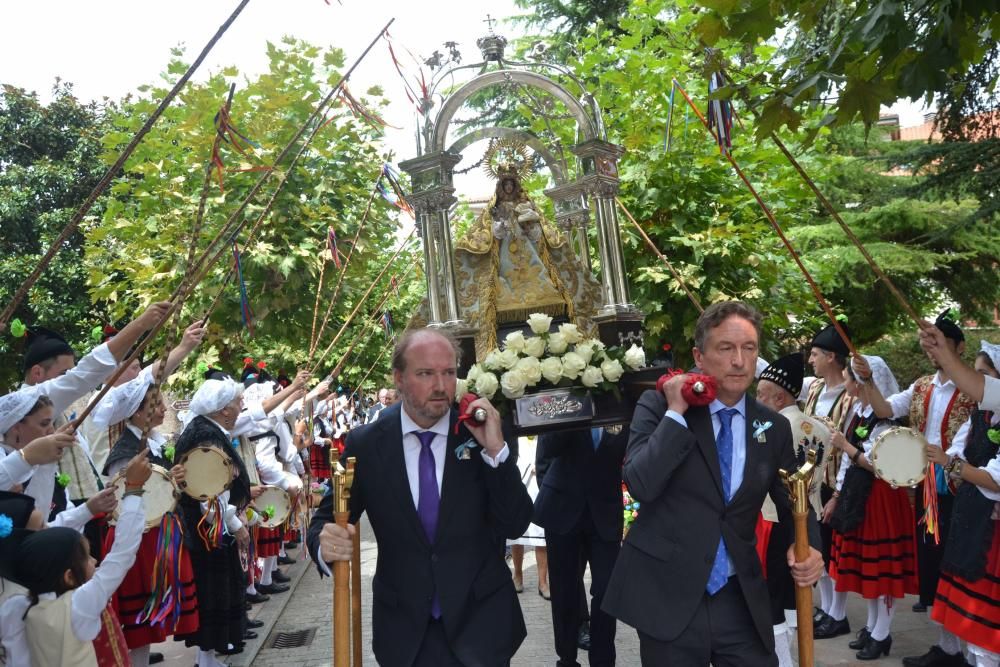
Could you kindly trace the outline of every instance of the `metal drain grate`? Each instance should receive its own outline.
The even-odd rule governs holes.
[[[290,632],[277,632],[267,647],[278,649],[298,648],[308,646],[311,644],[318,629],[314,627]]]

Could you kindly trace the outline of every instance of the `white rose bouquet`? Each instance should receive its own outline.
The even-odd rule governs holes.
[[[528,390],[550,388],[582,386],[592,393],[619,392],[618,384],[625,372],[637,370],[645,366],[645,355],[640,347],[633,345],[627,350],[617,347],[608,348],[599,340],[585,337],[575,324],[564,323],[554,332],[550,332],[552,317],[535,312],[526,321],[534,335],[528,336],[519,331],[508,334],[501,349],[490,350],[483,362],[473,365],[465,378],[458,380],[461,388],[489,399],[502,408],[507,401],[523,397]]]

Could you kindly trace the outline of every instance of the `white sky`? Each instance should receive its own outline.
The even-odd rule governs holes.
[[[155,2],[139,0],[23,0],[4,3],[0,20],[0,81],[38,92],[45,100],[56,76],[73,83],[79,99],[120,98],[141,84],[155,81],[169,59],[169,49],[183,42],[190,62],[237,4],[237,0],[171,0]],[[209,56],[195,77],[201,79],[224,66],[237,65],[243,74],[254,75],[267,70],[265,43],[289,34],[320,46],[334,45],[344,49],[348,63],[352,62],[389,18],[397,18],[390,31],[397,42],[410,48],[420,58],[426,57],[446,41],[457,41],[465,64],[481,60],[474,40],[486,33],[485,16],[505,17],[520,13],[512,0],[344,0],[342,5],[333,0],[261,0],[252,0]],[[404,129],[387,133],[386,142],[398,161],[414,156],[415,115],[389,58],[385,44],[377,45],[352,77],[352,90],[359,92],[376,83],[381,85],[392,102],[383,115],[389,123]],[[905,127],[923,122],[919,106],[903,102],[894,107]],[[488,188],[485,180],[470,178],[463,179],[467,191]],[[496,31],[512,38],[513,27],[500,23]],[[489,190],[459,192],[471,196],[483,195]]]

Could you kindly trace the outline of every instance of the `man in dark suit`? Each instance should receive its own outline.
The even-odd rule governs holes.
[[[579,597],[581,554],[591,569],[591,609],[589,663],[592,667],[606,667],[615,665],[615,642],[616,620],[600,609],[621,543],[623,528],[621,471],[629,429],[619,427],[614,434],[602,428],[551,433],[539,437],[540,456],[551,460],[536,498],[534,522],[544,528],[550,566],[549,577],[554,637],[559,667],[579,667],[576,659],[581,618]]]
[[[351,524],[367,512],[378,543],[378,559],[373,581],[373,650],[382,667],[500,667],[508,664],[527,633],[503,550],[504,539],[522,536],[531,521],[532,505],[513,458],[502,437],[499,414],[485,398],[474,401],[466,410],[471,416],[478,407],[486,411],[486,422],[460,421],[454,408],[458,349],[454,341],[439,330],[424,329],[408,332],[398,341],[393,358],[394,379],[403,401],[384,409],[376,422],[356,428],[348,436],[344,457],[356,457],[356,469],[351,497]],[[327,496],[311,522],[307,544],[322,572],[332,560],[350,560],[353,525],[346,529],[332,523],[332,498]]]
[[[791,471],[796,467],[789,422],[745,394],[754,378],[761,323],[760,313],[740,302],[720,302],[708,307],[696,323],[694,357],[699,369],[718,380],[718,398],[706,407],[690,407],[682,397],[683,374],[670,379],[661,392],[646,391],[636,406],[624,468],[624,479],[641,508],[622,548],[602,608],[638,630],[642,665],[749,667],[776,665],[768,592],[755,546],[755,523],[766,493],[770,493],[782,521],[792,521],[789,495],[778,475],[779,468]],[[792,564],[793,579],[799,586],[812,586],[824,567],[820,552],[813,547],[806,562]],[[820,544],[815,517],[810,516],[810,543]],[[794,563],[790,544],[786,556]]]

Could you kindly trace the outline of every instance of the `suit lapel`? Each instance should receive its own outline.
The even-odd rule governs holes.
[[[395,497],[395,506],[399,508],[404,522],[412,527],[418,537],[424,544],[429,545],[417,512],[410,489],[403,452],[403,438],[399,413],[397,409],[390,419],[387,414],[382,414],[376,424],[382,427],[382,444],[376,443],[376,449],[379,453],[384,464],[385,480]]]
[[[760,418],[757,401],[748,395],[745,397],[746,405],[745,432],[745,458],[743,476],[741,486],[734,495],[730,502],[731,503],[748,490],[753,481],[751,471],[755,470],[757,461],[762,452],[763,445],[753,438],[753,422]]]
[[[460,461],[454,450],[470,436],[467,430],[460,428],[457,436],[454,432],[457,414],[453,409],[451,416],[446,447],[444,452],[445,460],[442,480],[436,537],[437,542],[448,523],[450,516],[457,504],[461,502],[461,482],[459,478],[460,466],[465,465],[471,465],[477,463],[471,460],[467,462]],[[472,457],[479,457],[479,449],[470,452]]]
[[[685,415],[694,434],[702,454],[706,461],[719,494],[724,498],[721,477],[721,471],[710,411],[707,407],[688,410]]]

